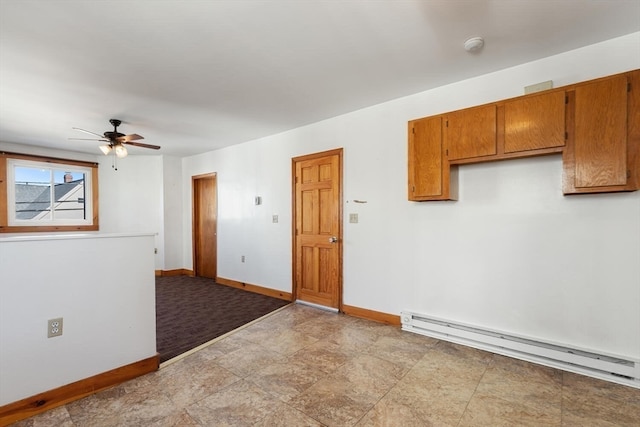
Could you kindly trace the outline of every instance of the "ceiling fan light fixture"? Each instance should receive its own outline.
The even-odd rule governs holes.
[[[105,154],[103,155],[108,155],[112,150],[112,148],[108,145],[102,145],[98,147],[100,148],[100,150]]]
[[[115,153],[118,158],[123,158],[127,156],[128,154],[127,149],[121,144],[119,144],[115,146]]]

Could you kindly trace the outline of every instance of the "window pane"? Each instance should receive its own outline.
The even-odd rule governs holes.
[[[97,196],[92,190],[97,184],[97,165],[93,163],[72,160],[67,163],[64,159],[54,159],[17,155],[13,158],[5,153],[0,153],[0,170],[6,169],[6,181],[0,180],[0,194],[6,194],[6,215],[0,215],[0,227],[7,227],[6,232],[37,231],[59,231],[98,230],[97,213]]]
[[[62,219],[86,219],[85,200],[85,174],[81,172],[73,171],[54,170],[54,187],[55,199],[53,216],[55,220]]]
[[[45,169],[16,166],[15,171],[15,209],[16,219],[23,220],[51,220],[51,174],[50,170]]]

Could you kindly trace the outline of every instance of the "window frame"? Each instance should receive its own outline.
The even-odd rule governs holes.
[[[98,163],[59,158],[4,152],[0,152],[0,233],[44,232],[71,231],[99,231],[98,177]],[[24,165],[33,167],[34,163],[28,164],[26,162],[35,162],[35,164],[41,164],[48,169],[81,168],[86,170],[87,178],[85,182],[85,203],[90,203],[87,207],[87,218],[76,224],[69,224],[67,219],[60,223],[50,222],[39,226],[36,221],[27,225],[12,225],[10,219],[11,215],[8,209],[16,209],[10,202],[8,186],[15,182],[15,177],[9,175],[13,170],[9,160],[20,163],[24,161]]]

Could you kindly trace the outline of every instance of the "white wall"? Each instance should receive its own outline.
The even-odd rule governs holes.
[[[153,235],[107,236],[103,234],[84,233],[72,238],[35,236],[12,237],[0,236],[0,406],[95,375],[154,356],[156,352],[155,315],[155,292],[153,266]],[[63,335],[47,339],[47,320],[63,316]]]
[[[460,200],[456,202],[417,203],[407,201],[407,120],[521,95],[524,86],[553,79],[555,87],[640,68],[640,32],[613,40],[406,97],[270,137],[183,159],[183,244],[184,268],[191,268],[191,176],[211,172],[218,173],[218,276],[291,292],[291,157],[340,147],[344,147],[344,304],[395,314],[406,308],[463,322],[608,353],[640,358],[640,193],[562,197],[560,156],[553,156],[460,167]],[[349,224],[347,220],[349,213],[359,213],[359,224]],[[263,198],[262,206],[252,204],[256,194]],[[271,222],[272,213],[281,216],[278,225]],[[366,200],[367,204],[354,204],[353,199]],[[246,256],[246,263],[240,263],[241,254]]]
[[[99,156],[100,166],[99,170],[100,194],[100,229],[104,232],[146,232],[155,233],[155,247],[157,251],[155,258],[155,270],[169,270],[182,268],[183,261],[182,256],[183,225],[182,218],[181,158],[161,155],[131,155],[118,160],[118,170],[112,168],[112,156]]]
[[[162,203],[164,215],[163,218],[164,230],[164,244],[159,247],[163,249],[164,261],[162,267],[163,270],[168,270],[181,269],[183,264],[182,253],[183,230],[182,215],[182,180],[181,166],[182,162],[181,158],[169,156],[163,156],[163,198]]]
[[[123,159],[118,159],[117,170],[112,167],[113,156],[98,156],[99,166],[100,231],[110,233],[133,232],[146,232],[156,234],[155,241],[155,247],[158,251],[155,257],[155,269],[164,269],[164,220],[163,157],[155,155],[130,155]]]

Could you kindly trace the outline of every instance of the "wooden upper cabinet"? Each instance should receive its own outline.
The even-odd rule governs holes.
[[[416,120],[409,122],[409,199],[417,201],[438,200],[455,200],[457,196],[457,165],[561,153],[563,157],[563,193],[568,194],[634,191],[640,189],[640,69],[611,76],[493,103]]]
[[[577,87],[575,93],[575,187],[594,187],[626,185],[627,176],[626,160],[627,144],[627,79],[624,75],[619,77]]]
[[[640,70],[630,72],[578,85],[567,91],[569,102],[567,109],[569,139],[563,155],[563,190],[565,194],[594,193],[638,190],[640,186]]]
[[[510,153],[521,152],[556,147],[561,147],[565,145],[565,91],[554,91],[535,95],[531,95],[504,102],[504,153]]]
[[[496,106],[491,104],[448,113],[445,117],[445,144],[447,157],[449,161],[471,158],[495,155],[497,153],[496,122]]]
[[[409,149],[408,156],[409,200],[419,201],[430,200],[452,200],[450,189],[450,168],[443,158],[442,125],[444,119],[440,116],[436,116],[409,122]]]

